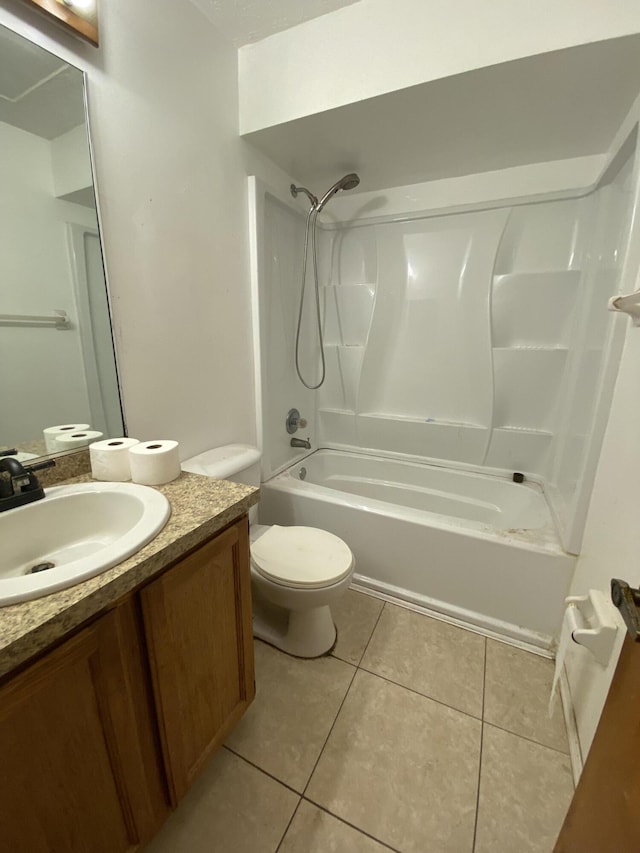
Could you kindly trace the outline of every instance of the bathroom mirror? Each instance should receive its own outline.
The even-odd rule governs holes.
[[[0,401],[0,447],[15,447],[38,456],[47,454],[42,430],[59,424],[88,424],[103,436],[122,435],[124,430],[116,370],[89,151],[84,96],[84,73],[6,28],[0,27]]]

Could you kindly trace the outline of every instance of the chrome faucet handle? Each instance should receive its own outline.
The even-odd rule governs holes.
[[[300,413],[295,407],[289,410],[285,423],[287,433],[292,434],[296,432],[298,428],[306,428],[307,424],[307,419],[301,418]]]

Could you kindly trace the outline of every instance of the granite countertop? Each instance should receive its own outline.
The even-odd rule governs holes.
[[[259,499],[259,490],[248,486],[183,472],[177,480],[157,488],[171,501],[172,513],[166,525],[154,539],[134,555],[116,566],[78,584],[40,598],[0,608],[0,676],[5,675],[138,587],[185,554],[246,513]],[[92,482],[90,475],[85,475],[66,480],[65,484]]]

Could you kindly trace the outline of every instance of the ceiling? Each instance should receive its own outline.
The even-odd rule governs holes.
[[[79,70],[68,65],[55,56],[4,27],[0,27],[0,122],[4,122],[47,139],[52,139],[83,123],[85,119],[84,112],[83,75]]]
[[[294,178],[318,194],[345,172],[358,171],[361,177],[359,192],[606,152],[640,88],[640,36],[634,35],[521,59],[416,86],[253,132],[245,136]]]
[[[190,0],[236,47],[254,42],[354,3],[360,0]]]

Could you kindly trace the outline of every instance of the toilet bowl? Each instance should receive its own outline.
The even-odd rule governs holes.
[[[257,523],[257,507],[250,510],[251,573],[253,598],[253,630],[255,636],[288,653],[300,657],[318,657],[330,651],[335,644],[337,633],[329,605],[345,593],[350,584],[355,562],[349,547],[339,537],[318,528],[299,526],[261,525]],[[199,474],[258,486],[260,481],[260,451],[247,445],[228,445],[202,453],[182,463],[183,470]]]

